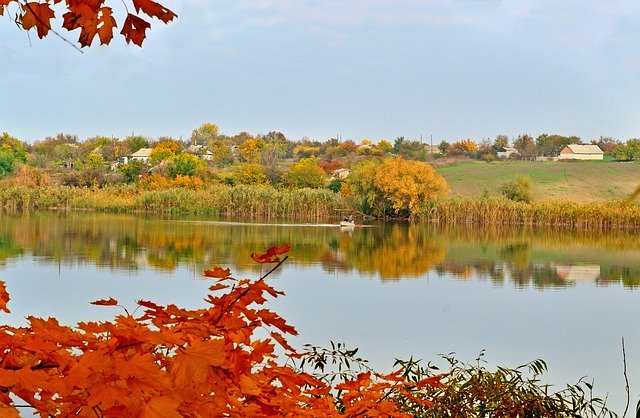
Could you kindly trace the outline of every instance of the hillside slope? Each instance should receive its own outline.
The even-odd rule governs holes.
[[[563,200],[583,202],[613,200],[626,198],[640,183],[640,162],[590,161],[568,162],[499,162],[489,163],[477,161],[471,161],[437,168],[438,172],[445,177],[451,189],[450,196],[477,197],[482,196],[486,192],[491,196],[497,196],[501,185],[520,176],[527,176],[532,180],[533,200]]]

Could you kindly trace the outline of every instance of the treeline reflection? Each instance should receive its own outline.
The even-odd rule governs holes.
[[[69,265],[91,264],[104,268],[129,271],[150,268],[170,272],[182,267],[197,273],[214,265],[229,266],[235,271],[259,272],[261,267],[252,261],[250,255],[274,245],[292,243],[291,262],[297,265],[320,265],[325,271],[333,273],[353,273],[375,276],[383,280],[396,280],[425,277],[434,274],[443,278],[490,281],[495,286],[513,285],[517,287],[562,288],[585,282],[601,285],[621,284],[631,289],[640,286],[640,237],[625,231],[605,234],[554,229],[532,230],[513,228],[446,227],[423,224],[378,224],[349,230],[323,225],[256,224],[185,219],[146,218],[141,216],[86,213],[29,213],[16,215],[3,214],[0,218],[0,263],[32,255],[39,263],[59,263]]]

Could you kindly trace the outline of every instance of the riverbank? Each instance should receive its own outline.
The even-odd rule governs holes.
[[[278,190],[272,187],[240,186],[233,187],[219,184],[212,184],[198,189],[176,188],[157,190],[144,190],[135,186],[91,188],[60,186],[40,186],[34,187],[12,186],[0,189],[0,205],[7,210],[92,210],[110,212],[205,215],[212,216],[239,216],[264,219],[283,218],[306,220],[325,220],[339,219],[345,213],[359,213],[354,204],[346,198],[327,189],[306,189]],[[568,228],[603,230],[625,229],[640,230],[640,203],[621,201],[608,201],[584,203],[567,201],[535,201],[531,203],[515,202],[501,197],[479,198],[458,198],[454,197],[425,203],[416,219],[441,224],[517,225],[532,226],[560,226]]]

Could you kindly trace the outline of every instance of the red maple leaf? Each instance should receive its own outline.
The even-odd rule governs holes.
[[[133,0],[133,2],[136,12],[142,11],[149,16],[156,17],[165,23],[170,21],[177,16],[176,14],[167,8],[162,5],[151,0]]]
[[[90,303],[94,305],[103,306],[113,306],[118,305],[118,301],[115,299],[111,297],[108,299],[103,299],[91,302]]]
[[[126,18],[124,22],[123,27],[120,33],[125,37],[127,43],[133,42],[133,43],[141,47],[146,35],[146,30],[150,28],[151,25],[146,21],[130,13],[129,13]]]
[[[25,3],[23,8],[24,12],[20,20],[22,26],[26,31],[36,26],[38,37],[42,38],[47,35],[51,27],[50,21],[54,16],[54,12],[47,3],[28,2],[30,3]]]
[[[230,277],[231,273],[230,269],[224,269],[218,266],[216,266],[212,269],[205,270],[204,275],[207,277],[226,279]]]
[[[276,263],[280,262],[280,258],[276,255],[286,253],[290,251],[292,247],[288,244],[278,247],[272,247],[267,250],[265,254],[258,254],[252,253],[251,258],[259,263]]]
[[[8,313],[11,311],[7,308],[7,304],[10,299],[8,292],[6,290],[5,283],[2,281],[0,281],[0,311],[4,311]]]

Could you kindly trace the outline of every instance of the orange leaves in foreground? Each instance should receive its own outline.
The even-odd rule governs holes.
[[[0,281],[0,311],[3,311],[9,313],[10,311],[7,306],[7,304],[10,299],[8,292],[6,291],[6,287],[4,283],[5,282]]]
[[[75,0],[63,2],[66,11],[63,15],[62,28],[71,31],[80,29],[78,42],[82,47],[90,46],[97,35],[100,40],[101,44],[109,44],[113,37],[113,31],[118,25],[116,20],[113,16],[113,8],[105,6],[106,0]],[[13,3],[18,9],[15,18],[15,22],[27,31],[35,27],[39,38],[47,36],[52,28],[51,22],[55,19],[55,13],[50,4],[57,5],[62,0],[46,0],[42,2],[29,2],[22,0],[0,0],[0,16],[4,14],[5,9]],[[123,22],[121,33],[126,41],[141,46],[146,36],[146,30],[151,27],[150,23],[141,16],[128,12]],[[131,0],[136,13],[156,18],[166,23],[177,17],[175,13],[157,2],[150,0]]]
[[[0,326],[0,416],[18,417],[14,401],[30,406],[43,416],[120,417],[124,416],[179,417],[231,416],[238,417],[346,417],[365,416],[408,417],[393,400],[397,396],[411,396],[410,389],[419,387],[422,382],[407,382],[399,373],[383,376],[370,373],[362,374],[335,387],[290,365],[277,363],[276,346],[280,346],[286,358],[302,358],[287,342],[284,336],[296,334],[296,330],[277,314],[263,307],[269,297],[283,295],[267,284],[264,277],[254,281],[233,279],[228,270],[216,267],[207,276],[219,279],[207,297],[208,307],[194,310],[180,308],[174,305],[161,306],[149,301],[139,301],[140,315],[119,315],[111,322],[80,322],[74,327],[62,326],[54,319],[27,318],[29,327]],[[289,250],[289,246],[273,247],[256,259],[270,261]],[[8,295],[0,281],[0,309],[6,310]],[[92,302],[97,305],[113,306],[118,303],[114,298]],[[234,281],[234,286],[220,285],[221,281]]]

